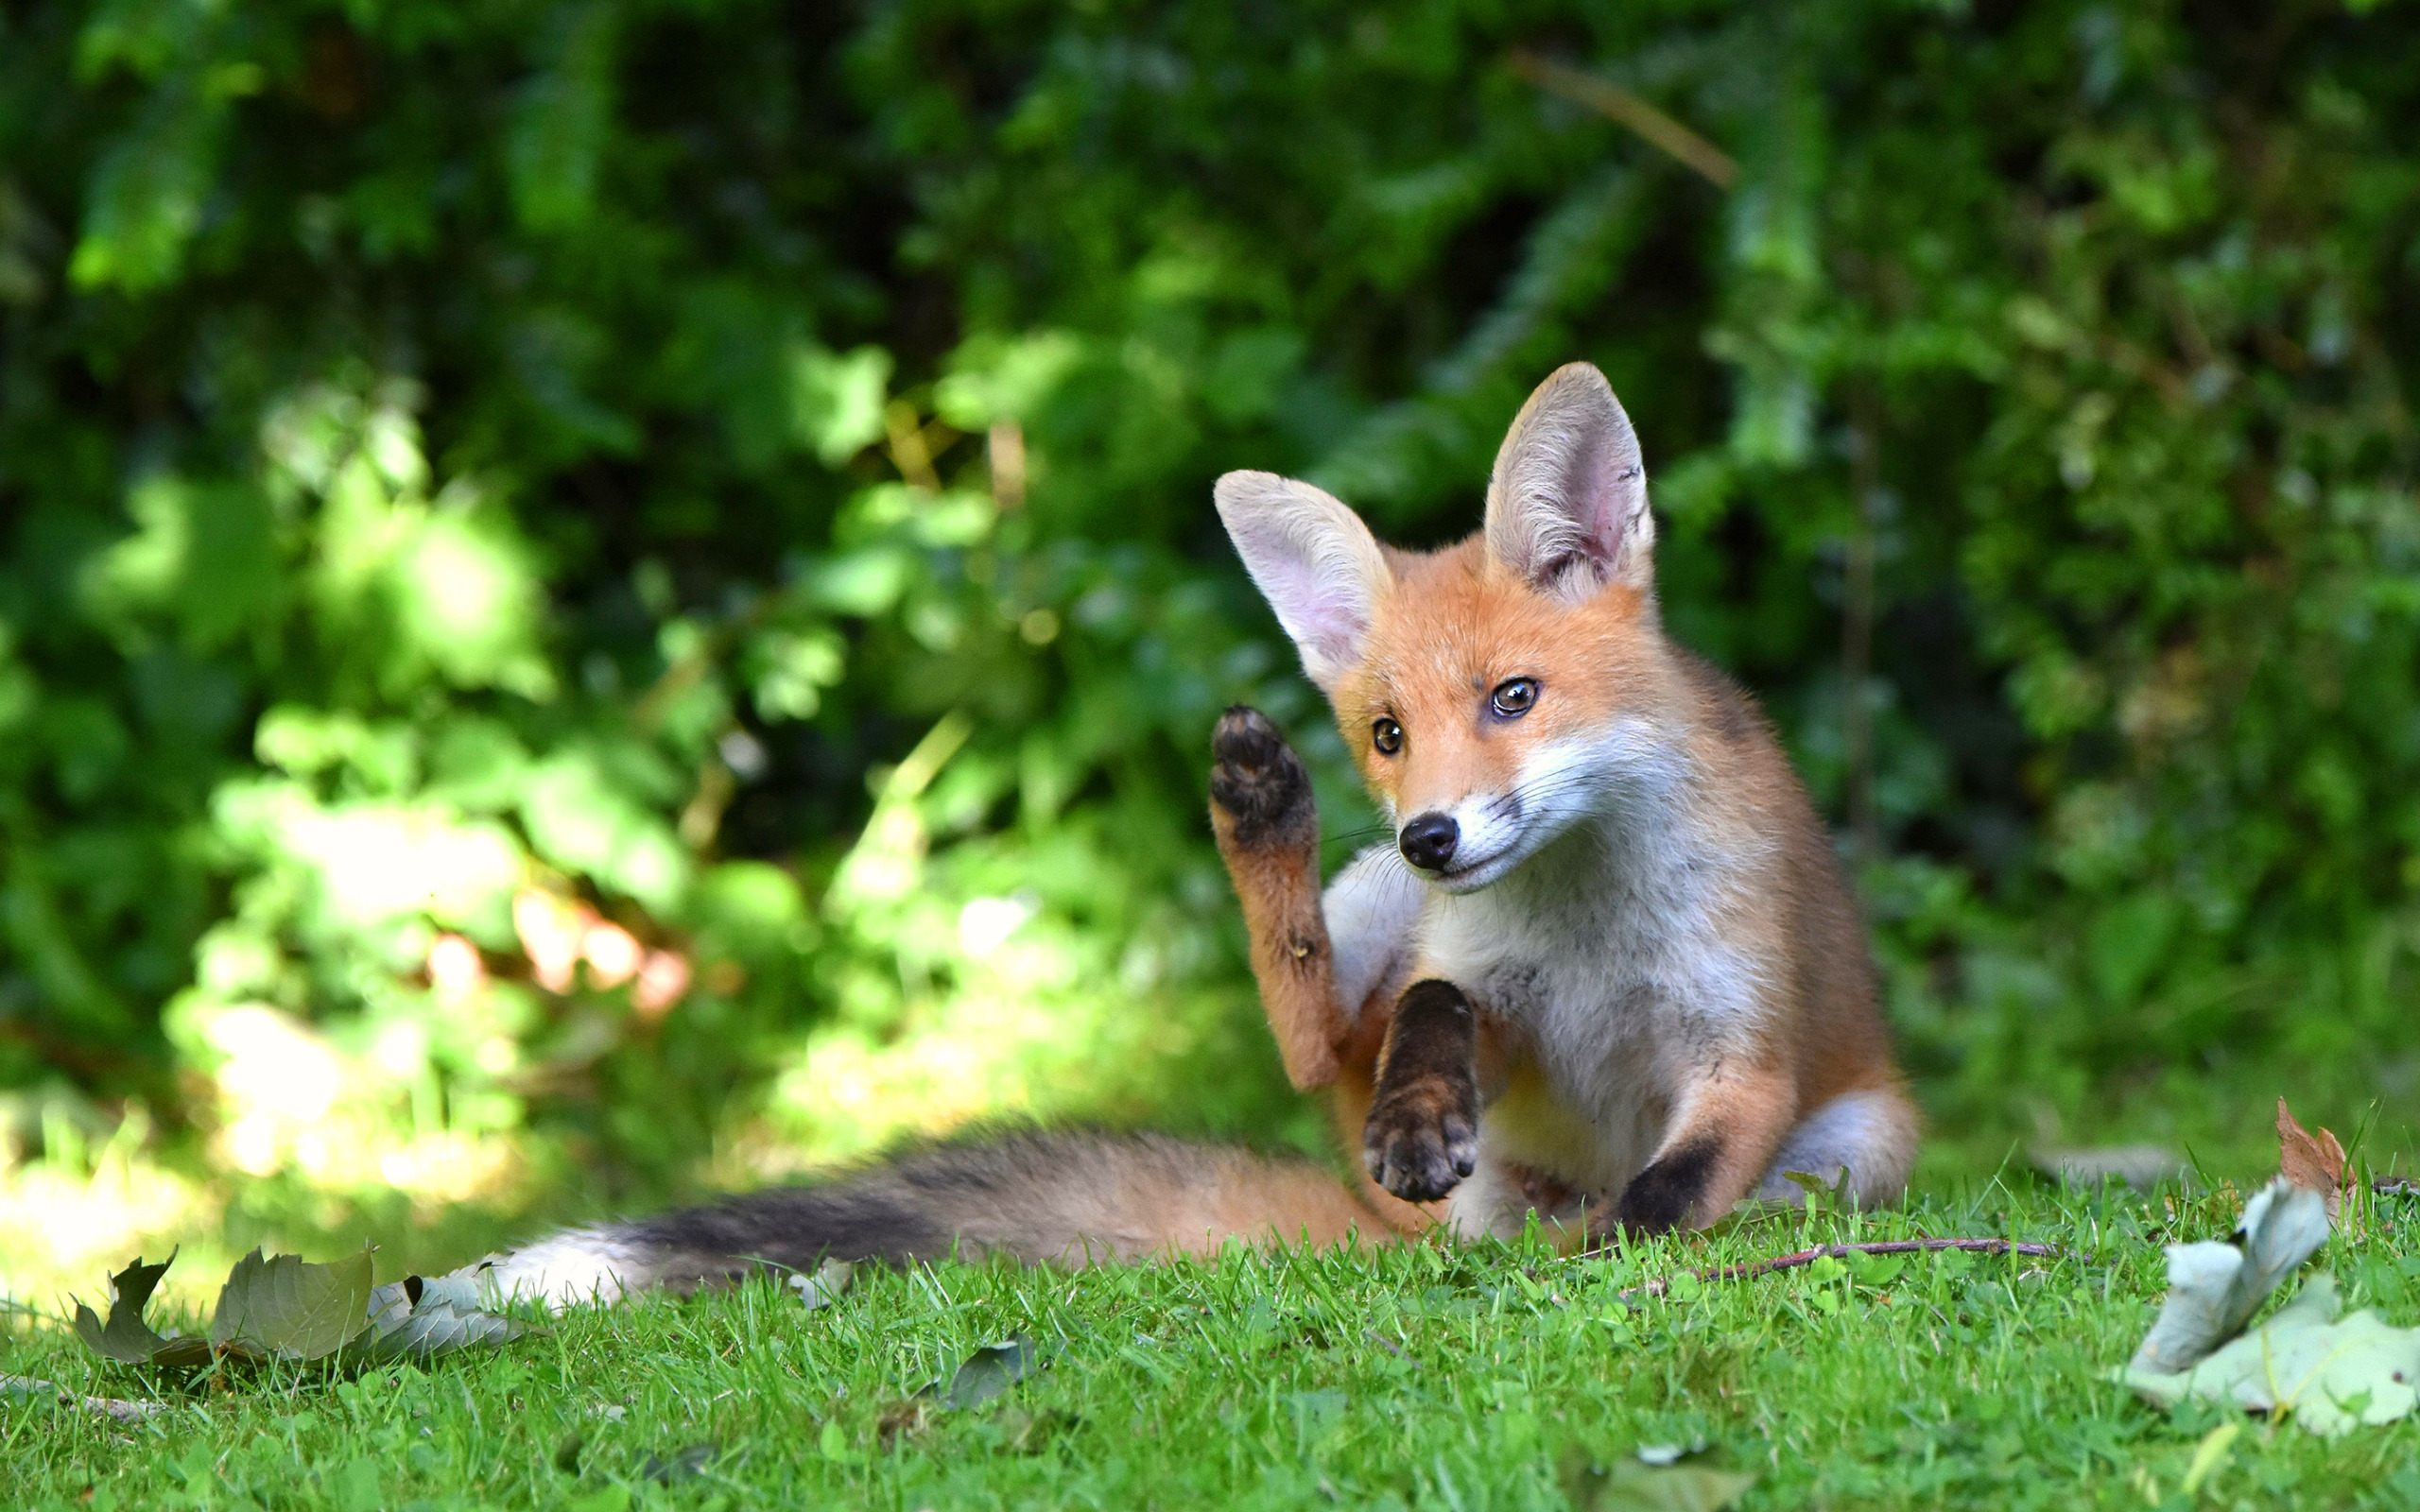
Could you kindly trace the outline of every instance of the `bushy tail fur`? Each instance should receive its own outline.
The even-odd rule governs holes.
[[[493,1260],[492,1277],[504,1292],[561,1308],[658,1286],[685,1292],[764,1269],[812,1271],[825,1259],[899,1263],[998,1254],[1030,1263],[1085,1263],[1214,1251],[1227,1240],[1333,1243],[1357,1232],[1372,1242],[1393,1237],[1393,1229],[1316,1163],[1148,1135],[1022,1133],[986,1143],[928,1149],[829,1183],[765,1191],[641,1220],[562,1231]]]

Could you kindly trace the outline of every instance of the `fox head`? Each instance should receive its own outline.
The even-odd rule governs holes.
[[[1346,505],[1311,485],[1264,472],[1230,472],[1216,485],[1217,507],[1248,571],[1299,650],[1307,676],[1328,695],[1345,739],[1390,818],[1405,859],[1419,874],[1454,892],[1473,891],[1501,879],[1583,816],[1607,807],[1659,749],[1658,691],[1668,686],[1653,595],[1652,524],[1639,448],[1630,421],[1601,372],[1578,362],[1551,374],[1515,417],[1493,467],[1481,532],[1458,545],[1425,555],[1383,546]]]

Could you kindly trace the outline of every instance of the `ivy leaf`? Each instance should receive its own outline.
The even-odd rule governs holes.
[[[2128,1367],[2120,1379],[2147,1399],[2170,1410],[2188,1400],[2230,1404],[2252,1411],[2290,1414],[2302,1427],[2325,1436],[2338,1436],[2360,1425],[2391,1422],[2412,1413],[2420,1393],[2420,1329],[2394,1329],[2366,1309],[2339,1320],[2340,1299],[2333,1277],[2315,1276],[2300,1294],[2258,1329],[2229,1343],[2186,1372],[2165,1373]]]
[[[371,1250],[367,1248],[335,1264],[309,1264],[294,1254],[264,1259],[258,1247],[237,1263],[220,1295],[209,1336],[214,1349],[249,1357],[311,1361],[333,1356],[368,1330],[368,1304],[372,1289]]]
[[[2327,1238],[2326,1202],[2319,1193],[2296,1186],[2281,1176],[2247,1202],[2235,1244],[2209,1242],[2168,1246],[2170,1292],[2156,1321],[2127,1367],[2128,1373],[2170,1374],[2189,1369],[2240,1332],[2265,1297]]]
[[[74,1327],[87,1347],[106,1358],[125,1364],[196,1366],[207,1365],[211,1357],[209,1342],[199,1337],[158,1334],[144,1322],[142,1314],[160,1280],[176,1257],[173,1250],[170,1260],[147,1266],[139,1259],[127,1269],[112,1277],[112,1300],[109,1319],[105,1325],[87,1305],[78,1302]]]
[[[425,1358],[477,1345],[504,1342],[529,1332],[528,1325],[491,1310],[497,1300],[491,1263],[485,1263],[437,1278],[409,1277],[375,1289],[369,1297],[369,1351],[376,1358]]]

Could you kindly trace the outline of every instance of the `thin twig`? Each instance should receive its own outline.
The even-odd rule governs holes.
[[[1736,162],[1713,144],[1637,94],[1586,72],[1522,49],[1514,49],[1508,59],[1514,71],[1542,88],[1594,110],[1610,118],[1721,188],[1730,188],[1739,173]]]
[[[2011,1254],[2031,1257],[2056,1257],[2064,1253],[2057,1246],[1996,1238],[1936,1238],[1821,1246],[1754,1263],[1687,1272],[1703,1282],[1742,1280],[1806,1265],[1823,1258],[1841,1258],[1853,1253],[1876,1255],[1951,1250],[1998,1255]],[[1668,1290],[1669,1277],[1646,1282],[1616,1294],[1624,1298],[1636,1295],[1662,1297]]]

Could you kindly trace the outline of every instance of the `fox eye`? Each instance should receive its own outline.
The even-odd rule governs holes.
[[[1382,755],[1392,756],[1402,750],[1404,732],[1398,722],[1391,717],[1380,717],[1374,722],[1372,739],[1374,748]]]
[[[1526,677],[1510,679],[1498,685],[1491,695],[1490,706],[1497,715],[1509,718],[1524,714],[1533,707],[1540,688],[1537,679]]]

